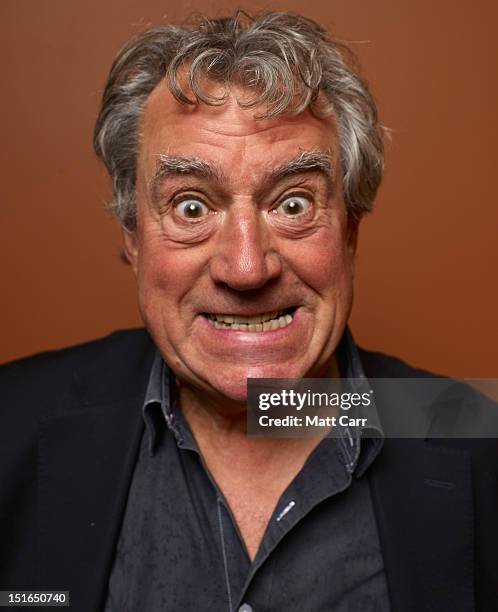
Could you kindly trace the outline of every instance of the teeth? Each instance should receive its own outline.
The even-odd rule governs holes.
[[[249,325],[263,323],[269,321],[273,319],[277,319],[283,315],[283,311],[278,311],[280,312],[275,312],[262,314],[249,317],[236,315],[214,314],[210,314],[209,318],[213,319],[219,322],[231,324],[236,323]]]
[[[247,317],[236,315],[212,314],[208,315],[207,320],[217,329],[226,329],[237,330],[247,332],[260,332],[271,331],[285,327],[292,322],[293,316],[289,314],[283,314],[283,310],[277,312],[267,313],[251,317]]]

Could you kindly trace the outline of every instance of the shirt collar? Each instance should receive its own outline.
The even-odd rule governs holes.
[[[157,348],[152,366],[142,411],[148,435],[148,443],[149,453],[152,457],[159,435],[164,430],[164,421],[174,436],[179,447],[189,446],[196,448],[195,441],[178,408],[175,392],[175,382],[173,374],[162,358]]]
[[[384,435],[374,398],[372,395],[370,406],[366,407],[362,404],[350,410],[350,416],[354,418],[367,418],[367,427],[343,428],[341,440],[348,471],[354,472],[357,477],[361,477],[380,451],[383,445]],[[341,379],[347,379],[351,392],[362,394],[370,392],[370,384],[365,374],[358,349],[349,327],[346,327],[336,352]]]
[[[156,350],[142,410],[148,436],[149,455],[153,455],[159,434],[163,429],[165,422],[174,436],[179,447],[198,451],[198,447],[192,434],[180,411],[176,400],[174,375],[162,358],[158,350]],[[353,428],[343,427],[339,438],[347,470],[359,477],[363,474],[381,449],[384,436],[374,398],[367,410],[364,406],[352,407],[350,416],[354,418],[367,418],[368,427],[362,428]],[[350,331],[347,326],[336,351],[341,378],[346,379],[351,386],[351,391],[357,393],[369,393],[370,385],[364,371],[356,344]]]

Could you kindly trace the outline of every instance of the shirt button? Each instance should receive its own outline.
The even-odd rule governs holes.
[[[253,612],[253,608],[249,605],[250,604],[244,603],[239,608],[238,612]]]

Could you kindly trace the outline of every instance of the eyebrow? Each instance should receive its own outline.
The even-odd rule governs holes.
[[[159,189],[162,183],[165,179],[170,177],[193,176],[203,179],[215,180],[220,183],[226,182],[224,176],[215,166],[194,157],[160,155],[157,162],[155,171],[150,183],[150,188],[153,201],[157,201]]]
[[[331,155],[327,153],[319,151],[304,151],[295,157],[282,163],[281,165],[271,171],[264,182],[276,182],[293,175],[310,172],[319,172],[325,176],[329,188],[333,185],[334,177],[333,164]]]
[[[167,178],[171,177],[192,176],[203,179],[213,180],[220,184],[228,183],[226,176],[217,166],[194,157],[159,155],[154,175],[150,183],[152,200],[157,201],[161,184]],[[269,184],[276,183],[290,176],[304,173],[317,172],[321,173],[326,179],[328,189],[332,188],[334,181],[334,169],[331,155],[321,151],[302,151],[301,153],[267,172],[260,183],[262,191]]]

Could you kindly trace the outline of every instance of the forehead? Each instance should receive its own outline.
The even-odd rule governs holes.
[[[228,173],[247,178],[251,175],[256,176],[270,166],[280,164],[283,160],[292,158],[304,151],[319,151],[329,154],[337,163],[339,158],[339,146],[335,119],[331,116],[324,119],[315,117],[307,110],[294,117],[282,116],[269,119],[254,119],[264,108],[241,109],[236,100],[237,91],[221,106],[211,106],[201,103],[189,106],[180,103],[174,98],[165,84],[161,83],[154,89],[146,103],[141,122],[138,164],[139,171],[145,174],[144,178],[150,178],[160,155],[173,155],[188,156],[215,163],[218,167],[227,169]]]

